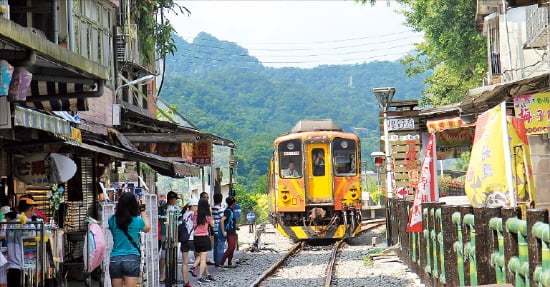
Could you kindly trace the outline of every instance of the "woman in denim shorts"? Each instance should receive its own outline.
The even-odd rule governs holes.
[[[150,223],[143,209],[140,216],[140,207],[136,198],[133,193],[126,192],[122,194],[117,204],[115,214],[109,218],[108,222],[113,238],[113,248],[111,252],[109,271],[111,279],[111,283],[113,287],[136,287],[140,271],[140,259],[141,255],[139,243],[139,231],[148,232],[150,229]]]

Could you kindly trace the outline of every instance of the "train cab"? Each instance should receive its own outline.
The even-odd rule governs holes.
[[[355,134],[343,132],[331,119],[321,121],[300,121],[289,134],[276,138],[274,145],[274,152],[270,167],[269,189],[270,213],[272,221],[282,233],[294,239],[331,238],[340,238],[354,236],[359,229],[360,221],[361,198],[360,175],[360,143],[358,138]]]

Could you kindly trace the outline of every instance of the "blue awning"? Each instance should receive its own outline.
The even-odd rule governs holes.
[[[72,135],[72,131],[71,126],[69,121],[42,113],[28,109],[17,106],[15,107],[13,125],[18,126],[29,128],[38,129],[49,132],[59,135],[70,136]]]

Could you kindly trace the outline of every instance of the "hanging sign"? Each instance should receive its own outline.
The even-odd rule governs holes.
[[[415,123],[413,118],[399,118],[397,119],[389,119],[388,122],[388,131],[405,130],[411,130],[415,129]]]
[[[57,153],[36,153],[15,161],[15,176],[20,180],[26,184],[32,185],[43,186],[49,185],[55,183],[64,183],[73,177],[77,171],[77,167],[74,161],[68,157]]]
[[[49,185],[49,172],[50,168],[46,153],[36,153],[31,155],[15,161],[15,175],[18,179],[27,184],[41,186]]]
[[[212,164],[212,142],[209,140],[198,140],[193,146],[193,163],[201,165],[208,165]]]
[[[529,94],[513,97],[515,114],[520,118],[524,120],[527,133],[527,135],[550,133],[550,92],[542,92],[544,93]]]

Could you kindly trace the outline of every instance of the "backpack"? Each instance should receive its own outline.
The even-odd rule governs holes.
[[[231,228],[231,226],[233,223],[233,212],[230,208],[225,209],[230,211],[230,215],[227,221],[226,222],[224,230],[227,232],[227,230]],[[223,242],[226,241],[226,238],[221,231],[221,219],[218,223],[217,229],[218,231],[217,233],[219,240]]]
[[[191,232],[187,227],[187,220],[190,218],[183,218],[181,223],[178,226],[177,232],[178,236],[178,242],[185,242],[189,240],[191,233]]]

